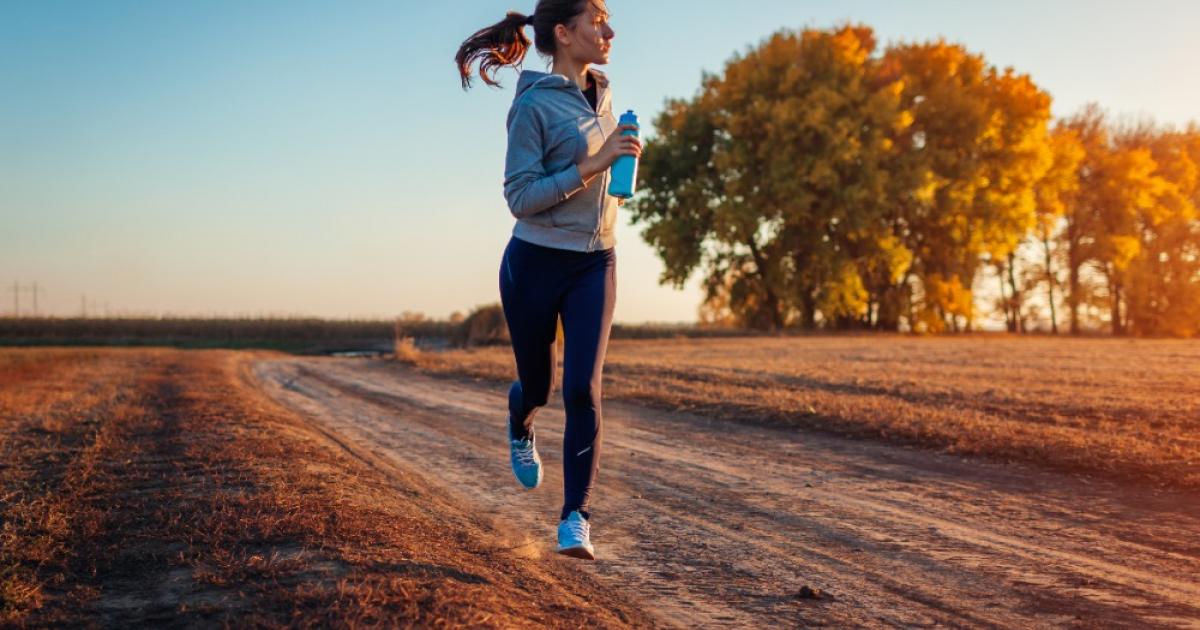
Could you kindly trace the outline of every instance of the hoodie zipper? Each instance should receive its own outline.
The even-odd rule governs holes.
[[[587,250],[588,253],[594,252],[602,229],[606,193],[610,175],[608,168],[603,171],[601,190],[597,205],[596,222],[596,226],[588,245]],[[598,89],[597,98],[597,108],[593,110],[594,122],[600,129],[602,137],[606,142],[608,138],[605,136],[599,110],[603,104]],[[581,90],[576,86],[576,90],[581,100],[591,109],[590,103],[588,103]]]
[[[589,253],[595,251],[602,228],[606,197],[610,174],[610,169],[605,169],[603,172],[599,199],[597,204],[596,225],[587,250]],[[602,137],[604,137],[603,126],[598,113],[595,122],[600,128]]]

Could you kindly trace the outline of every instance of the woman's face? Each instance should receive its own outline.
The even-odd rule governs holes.
[[[595,0],[588,3],[584,12],[577,16],[571,28],[564,28],[560,33],[565,36],[566,41],[560,41],[561,47],[576,61],[582,64],[590,64],[603,65],[608,63],[611,44],[615,34],[608,22],[609,17],[605,3],[601,0]]]

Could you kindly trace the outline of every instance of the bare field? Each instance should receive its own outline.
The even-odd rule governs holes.
[[[1038,463],[1052,468],[1200,490],[1200,341],[1176,340],[1082,339],[975,335],[937,338],[890,336],[648,340],[615,340],[610,343],[604,381],[605,398],[636,401],[665,409],[694,411],[714,418],[806,428],[930,447],[941,451]],[[412,361],[427,373],[466,375],[504,381],[515,374],[509,347],[418,354]]]
[[[555,563],[529,563],[478,534],[484,522],[426,482],[366,454],[348,451],[338,440],[264,397],[246,376],[250,362],[273,354],[102,349],[0,350],[0,627],[233,626],[237,627],[328,626],[619,627],[648,625],[644,614],[584,577]],[[529,592],[536,592],[543,606],[528,606]]]
[[[598,561],[570,565],[643,606],[658,626],[685,628],[1130,628],[1196,628],[1200,615],[1200,507],[1193,492],[1062,473],[1019,462],[1010,463],[797,428],[717,419],[700,413],[657,409],[638,402],[605,402],[601,465],[592,505],[592,537]],[[418,473],[491,522],[479,535],[493,538],[497,546],[524,550],[529,568],[553,559],[556,516],[562,497],[562,406],[556,399],[536,417],[546,482],[535,491],[520,490],[509,469],[504,433],[506,382],[426,374],[388,360],[289,357],[255,363],[254,372],[263,392],[340,438],[347,449]]]
[[[298,357],[266,352],[93,349],[0,349],[0,626],[689,627],[1195,628],[1200,617],[1200,505],[1195,501],[1194,468],[1154,454],[1152,445],[1179,442],[1185,458],[1195,453],[1195,343],[850,337],[614,342],[611,348],[601,470],[593,506],[595,564],[565,559],[553,553],[555,517],[561,497],[561,405],[557,399],[537,418],[546,481],[537,491],[522,491],[511,476],[503,435],[508,349],[416,355],[417,367],[392,360]],[[1095,465],[1105,452],[1114,466]]]

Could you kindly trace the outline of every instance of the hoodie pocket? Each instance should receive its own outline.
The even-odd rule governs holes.
[[[547,136],[549,140],[544,158],[545,166],[558,170],[570,164],[576,164],[587,155],[588,139],[584,133],[587,129],[589,123],[593,120],[593,116],[568,116],[555,122],[549,126]]]
[[[547,153],[547,165],[558,169],[579,163],[590,154],[598,151],[605,141],[604,129],[598,117],[593,114],[564,117],[551,126],[549,135],[553,140]],[[603,196],[602,188],[607,183],[607,173],[600,173],[585,188],[551,211],[553,227],[576,232],[594,233],[601,222],[600,206]]]

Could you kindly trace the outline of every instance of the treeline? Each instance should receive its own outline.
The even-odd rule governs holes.
[[[270,349],[305,354],[322,354],[340,352],[389,352],[401,341],[410,340],[424,349],[482,346],[509,343],[507,326],[500,304],[487,304],[472,309],[469,314],[455,313],[445,319],[432,319],[419,312],[406,311],[394,319],[352,319],[342,320],[296,317],[236,317],[232,318],[156,317],[87,318],[73,317],[0,317],[0,346],[156,346],[185,348]],[[752,335],[755,331],[679,324],[648,324],[615,324],[611,332],[613,339],[658,339],[680,337],[720,337]]]
[[[0,318],[0,345],[73,346],[87,345],[116,346],[163,346],[187,348],[259,348],[305,353],[323,353],[341,351],[384,351],[390,349],[394,323],[388,320],[330,320],[314,318],[224,318],[140,317],[103,318],[20,317],[16,318]]]
[[[446,320],[431,319],[419,312],[405,312],[395,322],[395,336],[397,343],[410,343],[431,348],[449,347],[464,348],[494,345],[509,345],[510,339],[507,324],[502,306],[498,303],[479,305],[467,314],[455,312]],[[610,333],[610,339],[654,339],[730,337],[756,335],[756,331],[720,326],[698,326],[690,324],[646,323],[642,324],[613,324]],[[560,320],[558,336],[562,338],[562,326]]]
[[[1110,330],[1115,334],[1196,336],[1200,330],[1200,128],[1174,129],[1147,123],[1118,125],[1093,105],[1064,120],[1051,120],[1051,97],[1027,76],[989,65],[982,56],[943,41],[897,44],[880,51],[870,27],[847,26],[833,30],[782,31],[729,62],[721,75],[706,75],[694,98],[669,101],[643,154],[634,218],[666,265],[661,281],[681,287],[699,269],[707,287],[701,322],[772,330],[802,328],[956,331],[978,329],[980,317],[1002,316],[1010,330]]]

